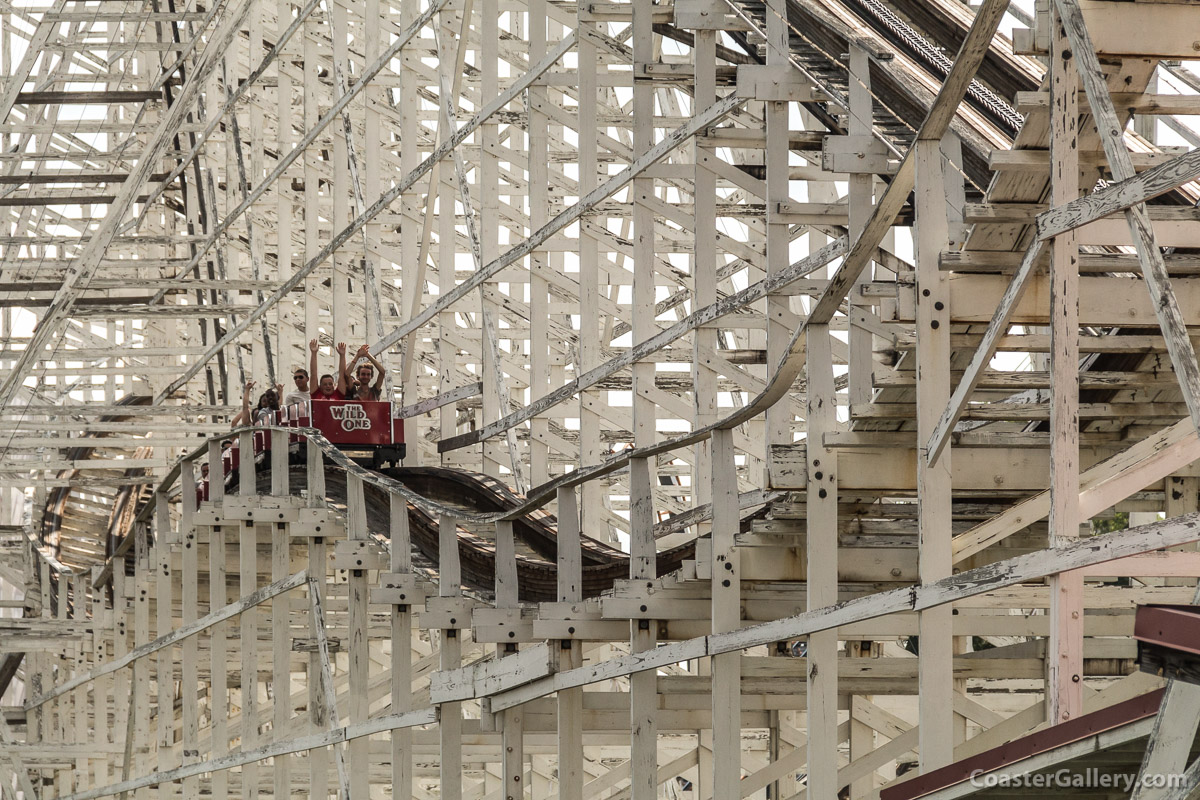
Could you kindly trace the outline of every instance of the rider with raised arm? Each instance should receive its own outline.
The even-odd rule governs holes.
[[[336,347],[339,357],[338,378],[331,374],[321,375],[318,385],[311,393],[311,399],[318,401],[339,401],[345,399],[346,382],[345,375],[346,367],[345,360],[346,344],[338,343]],[[319,347],[318,340],[314,338],[309,342],[310,356],[310,375],[318,374],[317,357]]]
[[[347,373],[342,374],[348,388],[345,393],[347,399],[371,401],[377,401],[381,400],[386,371],[382,364],[369,352],[368,344],[363,344],[357,352],[354,358],[354,362],[357,366],[352,377]]]

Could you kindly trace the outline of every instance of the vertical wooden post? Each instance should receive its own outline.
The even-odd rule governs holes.
[[[654,180],[644,175],[632,180],[633,220],[633,342],[642,341],[652,336],[655,330],[655,215],[651,206],[655,194]],[[657,794],[657,675],[654,670],[630,675],[631,731],[631,800],[653,800]],[[630,531],[630,579],[653,580],[657,575],[653,533],[654,513],[654,484],[657,480],[657,464],[639,457],[631,462],[629,475]],[[635,77],[654,62],[653,3],[648,0],[636,0],[633,5],[632,48],[634,74],[632,152],[643,153],[654,144],[655,90],[650,82]],[[656,437],[655,366],[653,361],[637,361],[632,368],[634,446],[652,445]],[[631,653],[654,648],[657,634],[654,621],[646,619],[631,622]]]
[[[695,150],[693,279],[691,285],[696,307],[705,307],[717,301],[719,283],[716,203],[717,199],[717,175],[713,168],[718,162],[716,149],[702,145],[703,138],[694,139]],[[718,417],[718,388],[719,372],[711,366],[719,348],[720,332],[715,326],[703,326],[694,331],[692,356],[693,408],[696,428],[715,422]],[[716,101],[716,51],[717,31],[696,29],[693,53],[695,76],[694,107],[703,108]],[[695,445],[691,483],[692,505],[697,507],[713,501],[713,445],[710,439]],[[710,782],[716,769],[712,756],[714,746],[709,730],[700,729],[695,733],[700,746],[693,790],[701,797],[712,793]],[[698,539],[712,531],[712,520],[697,523],[694,532]],[[694,665],[712,667],[698,659]]]
[[[938,141],[921,141],[916,144],[917,262],[917,408],[918,440],[923,448],[918,463],[919,579],[926,584],[952,574],[952,545],[951,447],[945,447],[932,465],[927,461],[925,446],[950,396],[950,335],[949,290],[945,274],[939,270],[939,257],[947,245],[948,229],[944,207],[945,189],[942,152]],[[918,667],[921,771],[926,772],[953,762],[954,735],[952,610],[948,605],[920,612],[918,621],[920,652]]]
[[[211,711],[210,734],[210,756],[217,759],[229,750],[228,724],[229,702],[228,682],[227,637],[233,624],[225,622],[213,626],[209,639],[210,655],[210,674],[209,704]],[[226,577],[226,527],[215,523],[209,529],[209,606],[212,611],[229,603]],[[212,773],[210,788],[213,800],[226,800],[228,793],[228,772],[223,770]],[[221,484],[219,471],[214,472],[212,466],[215,451],[217,470],[220,466],[219,449],[210,445],[210,498],[215,487]]]
[[[285,396],[293,387],[290,374],[301,364],[296,363],[296,343],[301,353],[307,355],[307,341],[304,337],[303,321],[294,301],[286,299],[278,305],[276,319],[278,358],[277,367],[278,379],[286,386]],[[290,42],[282,49],[275,73],[277,83],[275,111],[276,125],[276,147],[281,159],[294,148],[292,81],[289,69],[284,68],[282,61],[290,65],[296,55]],[[276,280],[284,280],[293,273],[293,258],[294,254],[292,237],[294,208],[290,181],[281,177],[275,184],[276,206],[275,240],[276,244]],[[276,41],[293,20],[293,0],[276,0]]]
[[[823,435],[835,429],[835,393],[829,325],[809,326],[807,337],[807,445],[808,467],[807,502],[807,608],[811,610],[832,605],[838,600],[837,535],[837,452],[824,446]],[[837,780],[837,631],[831,630],[809,636],[807,649],[808,785],[809,795],[815,798],[833,798],[838,791]]]
[[[504,800],[520,800],[525,796],[523,731],[524,710],[520,705],[500,712],[501,738],[501,769],[502,785],[501,794]],[[515,543],[512,520],[500,520],[495,523],[495,607],[499,609],[514,609],[519,615],[518,582]],[[516,645],[500,645],[501,654],[516,654]]]
[[[155,545],[153,549],[155,568],[155,637],[162,637],[173,629],[173,577],[171,569],[171,549],[175,536],[170,527],[169,503],[167,492],[160,490],[155,492],[155,508],[154,521]],[[164,770],[171,768],[171,752],[174,742],[174,684],[171,648],[163,648],[156,652],[156,665],[157,711],[156,724],[157,736],[156,747],[157,769]],[[60,601],[60,611],[64,607]]]
[[[462,716],[461,703],[443,703],[441,710],[439,729],[440,735],[440,761],[441,797],[447,800],[461,800],[463,787],[462,778],[463,763],[462,744]],[[439,521],[439,596],[444,597],[460,597],[461,575],[456,519],[443,515]],[[440,631],[440,668],[445,671],[461,667],[461,642],[459,629],[451,628]]]
[[[551,390],[548,282],[540,272],[550,268],[550,252],[540,249],[530,254],[529,297],[530,327],[529,338],[530,400],[543,396]],[[530,229],[536,231],[548,222],[548,198],[545,193],[549,178],[547,117],[548,89],[536,84],[529,89],[528,130],[528,170],[529,174],[528,203]],[[549,479],[549,420],[544,417],[535,417],[531,422],[529,445],[530,485],[537,486]],[[546,53],[548,19],[545,0],[528,0],[528,30],[530,63],[537,63]]]
[[[658,704],[657,673],[653,670],[636,673],[630,676],[632,800],[653,800],[657,794],[657,708]],[[634,458],[630,465],[630,579],[654,580],[656,565],[653,534],[653,506],[650,463],[647,458]],[[655,647],[657,633],[652,620],[640,619],[631,621],[631,652],[640,652]]]
[[[323,23],[314,12],[305,21],[302,39],[303,89],[303,124],[305,130],[311,130],[321,115],[321,82],[317,75],[321,67],[317,43],[323,34]],[[320,150],[308,152],[302,157],[304,181],[304,258],[306,262],[315,257],[322,249],[320,215]],[[320,298],[330,296],[322,288],[322,280],[314,271],[305,280],[304,322],[306,334],[311,338],[319,338],[320,313],[322,302]],[[314,387],[319,380],[319,375],[310,375],[310,381]]]
[[[271,599],[272,659],[272,736],[275,741],[286,739],[292,734],[291,681],[289,662],[290,651],[289,610],[288,594]],[[285,579],[290,575],[290,534],[288,521],[277,521],[271,525],[271,578],[273,582]],[[288,487],[287,435],[273,430],[271,455],[273,494],[277,497],[286,496]],[[291,792],[291,760],[288,755],[274,757],[273,788],[275,797],[287,797]]]
[[[578,374],[599,365],[602,360],[601,335],[599,251],[603,245],[587,225],[581,225],[578,242],[580,334]],[[598,104],[594,102],[578,103],[579,169],[578,196],[582,197],[598,186]],[[602,460],[604,448],[600,436],[601,417],[599,412],[606,400],[605,393],[592,389],[581,392],[579,402],[580,436],[579,458],[582,466],[596,464]],[[580,6],[577,11],[579,82],[578,97],[593,98],[598,97],[598,50],[594,40],[585,34],[597,28],[584,7]],[[611,530],[602,512],[602,486],[597,481],[588,481],[581,486],[580,523],[584,531]]]
[[[356,339],[354,327],[356,317],[350,313],[350,283],[352,276],[353,248],[348,246],[335,251],[330,258],[332,269],[332,332],[334,342],[349,342]],[[349,222],[351,214],[351,183],[349,171],[350,145],[342,129],[333,132],[332,230],[340,230]],[[348,63],[348,35],[345,3],[333,2],[327,5],[331,56],[336,70]],[[331,87],[331,96],[338,89],[336,80]]]
[[[420,237],[407,235],[401,237],[400,248],[401,260],[401,286],[404,307],[410,309],[419,308],[424,291],[424,281],[418,278],[424,271],[425,263],[417,263],[424,253]],[[421,160],[419,149],[413,145],[417,142],[419,127],[419,110],[411,103],[399,103],[396,111],[399,115],[399,161],[401,172],[408,175]],[[417,345],[415,337],[410,337],[404,345],[401,373],[403,399],[410,404],[418,398],[417,372],[411,367],[415,362],[413,351]],[[402,51],[400,60],[399,91],[401,97],[415,97],[419,91],[420,77],[408,62],[406,53]],[[411,443],[407,448],[404,463],[406,467],[421,464],[421,448],[415,444],[419,438],[419,417],[404,420],[405,441]],[[415,4],[402,2],[398,6],[400,27],[407,27],[416,19],[418,11]],[[427,197],[427,208],[432,212],[432,201],[436,196],[437,181],[431,176]],[[410,191],[400,198],[401,204],[418,204],[418,194]],[[427,220],[423,228],[428,231],[431,220]],[[411,658],[406,649],[405,658]]]
[[[310,654],[307,679],[309,714],[313,733],[324,732],[328,727],[328,710],[322,694],[323,672],[320,653],[314,650]],[[313,578],[310,584],[310,591],[315,593],[312,603],[318,606],[323,604],[325,597],[327,568],[327,545],[323,537],[312,537],[309,542],[309,573]],[[329,793],[329,748],[315,748],[308,753],[309,771],[309,796],[327,798]],[[310,454],[316,449],[310,446]],[[311,486],[312,479],[310,474],[309,480]]]
[[[582,688],[571,688],[557,692],[559,800],[583,800],[583,721]],[[557,493],[558,503],[558,526],[557,577],[559,602],[576,602],[582,599],[582,566],[580,534],[580,519],[577,495],[575,488],[560,488]],[[562,640],[559,645],[559,670],[570,669],[582,666],[582,646],[579,640]]]
[[[348,581],[349,643],[349,694],[348,713],[350,723],[365,722],[369,716],[369,672],[370,660],[368,650],[368,569],[350,569]],[[357,474],[347,473],[347,500],[348,538],[350,542],[365,542],[368,538],[365,498],[362,479]],[[362,737],[349,741],[349,768],[350,794],[352,798],[366,798],[369,791],[370,761],[369,738]]]
[[[1079,407],[1078,384],[1079,350],[1079,300],[1078,253],[1074,231],[1055,237],[1051,245],[1050,463],[1051,473],[1050,546],[1060,546],[1078,538],[1080,522],[1079,504]],[[1083,710],[1083,582],[1078,572],[1055,575],[1050,580],[1050,638],[1047,651],[1047,706],[1049,722],[1057,724],[1079,716]],[[1051,81],[1051,206],[1061,206],[1079,195],[1079,113],[1077,97],[1079,82],[1074,59],[1057,9],[1052,9]]]
[[[412,709],[412,613],[410,604],[392,605],[391,616],[392,653],[391,658],[391,703],[394,714]],[[399,494],[390,494],[391,571],[398,574],[412,574],[411,543],[407,501]],[[411,748],[412,736],[410,729],[402,728],[391,732],[392,791],[395,798],[413,797],[413,777]]]
[[[788,221],[779,215],[779,204],[790,200],[789,155],[790,136],[789,103],[766,100],[763,105],[766,140],[763,158],[766,171],[766,200],[767,212],[765,229],[766,273],[771,276],[791,264],[790,252],[791,238]],[[767,329],[766,336],[767,364],[773,367],[778,361],[791,338],[792,330],[786,319],[791,313],[790,297],[782,294],[772,294],[767,297]],[[768,66],[780,69],[791,69],[789,58],[790,49],[786,24],[786,4],[781,0],[771,0],[766,5],[766,54]],[[792,442],[790,405],[780,402],[768,408],[764,416],[766,450],[770,453],[770,445]]]
[[[132,727],[133,736],[132,748],[128,747],[123,778],[131,774],[131,769],[139,772],[151,770],[150,759],[152,737],[150,719],[151,704],[149,658],[143,658],[134,662],[130,697],[134,698],[133,709],[134,723]],[[150,629],[150,607],[152,574],[154,570],[153,548],[149,546],[148,532],[144,524],[138,523],[134,525],[135,547],[135,568],[134,585],[136,593],[136,601],[134,611],[134,647],[151,640]],[[136,790],[136,800],[148,800],[150,794],[148,786]],[[41,689],[35,682],[35,689]]]
[[[873,134],[873,100],[871,94],[870,55],[861,41],[849,42],[849,110],[848,131],[851,136],[870,138]],[[853,323],[857,316],[852,313],[848,341],[848,401],[851,409],[869,403],[873,394],[873,332],[865,326]],[[861,172],[848,175],[848,234],[851,241],[860,236],[872,212],[875,175]],[[869,726],[850,715],[850,756],[851,760],[874,749],[874,730]],[[850,797],[854,800],[865,797],[873,790],[873,777],[869,775],[850,784]],[[848,654],[863,658],[870,657],[870,645],[859,642],[852,648],[847,644]],[[868,264],[855,284],[855,290],[872,279],[873,264]],[[869,313],[870,309],[862,307],[853,310],[858,313]],[[853,307],[855,300],[853,295],[850,301]]]
[[[737,473],[732,429],[718,429],[712,434],[712,559],[711,563],[712,633],[736,630],[741,623],[740,560],[734,543],[739,526]],[[739,797],[741,776],[741,653],[736,651],[712,656],[712,709],[713,797]]]
[[[242,612],[239,619],[241,726],[242,749],[251,749],[259,744],[259,736],[257,723],[258,711],[258,624],[260,609],[253,607]],[[252,520],[243,520],[239,533],[239,594],[243,597],[257,590],[257,550],[258,528]],[[247,473],[253,481],[253,450],[248,432],[241,435],[240,473],[243,496],[252,496],[255,492],[246,490]],[[242,784],[241,793],[243,800],[256,800],[259,794],[259,763],[252,762],[242,766]]]
[[[181,464],[180,482],[182,511],[179,526],[179,536],[181,543],[181,583],[182,605],[181,624],[186,625],[199,618],[198,605],[199,569],[197,533],[195,523],[197,491],[193,461],[185,460]],[[180,687],[182,723],[182,764],[200,762],[198,693],[199,689],[198,666],[198,636],[191,636],[184,640],[182,647]],[[191,776],[183,780],[183,800],[198,800],[200,795],[199,776]]]
[[[861,43],[852,41],[849,45],[850,79],[849,84],[849,117],[848,128],[850,135],[867,138],[873,136],[873,123],[870,75],[870,55]],[[851,322],[848,339],[849,359],[848,393],[850,407],[869,403],[872,397],[873,335],[870,328]],[[851,241],[860,235],[872,211],[875,175],[859,171],[849,175],[848,195],[849,231]],[[869,262],[857,281],[856,287],[872,280],[872,266]]]

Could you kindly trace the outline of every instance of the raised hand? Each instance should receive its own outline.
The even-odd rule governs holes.
[[[344,356],[346,352],[347,347],[344,342],[340,342],[336,344],[336,350],[339,355]]]
[[[319,348],[318,339],[314,338],[309,341],[309,349],[312,353],[316,353]]]

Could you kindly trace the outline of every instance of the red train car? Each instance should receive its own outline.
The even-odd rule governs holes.
[[[369,467],[378,468],[387,463],[397,465],[406,452],[402,419],[394,417],[392,403],[384,401],[315,401],[293,405],[282,410],[282,425],[317,428],[329,441],[340,449],[369,460]]]
[[[402,419],[394,417],[391,402],[350,400],[346,401],[314,401],[291,405],[277,412],[274,424],[285,427],[316,428],[331,443],[368,467],[378,469],[387,464],[398,465],[406,452]],[[224,478],[239,468],[240,455],[236,440],[234,446],[226,449],[223,459]],[[269,451],[271,447],[270,431],[255,432],[252,439],[255,455]],[[203,478],[196,489],[199,502],[210,497],[206,463],[202,467]],[[301,452],[300,445],[306,438],[300,434],[289,436],[289,449]]]

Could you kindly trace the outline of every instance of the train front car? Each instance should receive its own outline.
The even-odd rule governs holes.
[[[393,417],[392,403],[384,401],[312,401],[297,420],[299,426],[316,428],[333,444],[372,469],[378,469],[388,464],[398,467],[406,452],[403,429],[403,420]]]

